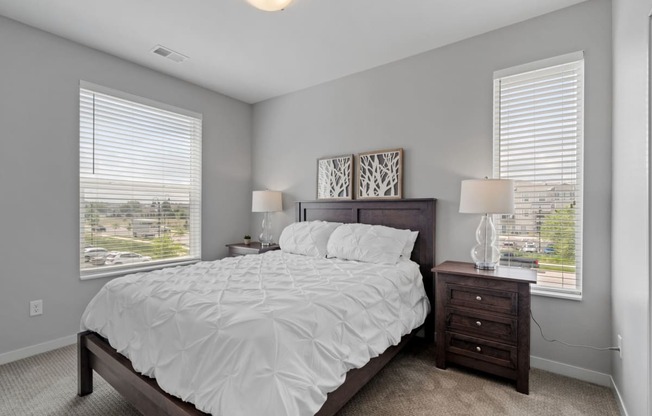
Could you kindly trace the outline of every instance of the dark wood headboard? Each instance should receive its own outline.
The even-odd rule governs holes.
[[[435,264],[435,229],[436,199],[403,199],[399,200],[368,200],[334,201],[304,201],[296,202],[296,221],[312,221],[317,220],[347,223],[359,223],[388,226],[401,229],[408,229],[419,232],[411,258],[415,262],[419,264],[426,292],[430,301],[432,310],[434,310],[433,285],[431,270]],[[434,322],[431,315],[426,322],[426,338],[434,337]]]

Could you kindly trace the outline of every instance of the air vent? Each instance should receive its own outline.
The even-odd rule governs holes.
[[[180,63],[188,59],[188,57],[160,45],[156,45],[151,51],[153,53],[161,56],[171,60],[175,62]]]

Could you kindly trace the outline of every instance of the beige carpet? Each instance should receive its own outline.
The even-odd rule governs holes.
[[[344,416],[383,415],[519,415],[619,415],[613,393],[607,388],[537,370],[530,372],[530,396],[517,393],[511,383],[477,373],[459,369],[439,370],[435,368],[433,349],[416,344],[402,353],[352,400],[340,414]],[[82,398],[76,396],[76,348],[71,346],[23,360],[0,366],[0,415],[82,415],[86,416],[103,415],[129,416],[140,414],[99,377],[95,376],[95,389],[93,394]]]

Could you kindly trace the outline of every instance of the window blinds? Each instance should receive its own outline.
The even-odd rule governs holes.
[[[584,62],[581,56],[570,55],[574,60],[547,66],[545,60],[538,70],[529,65],[527,71],[503,76],[494,76],[494,177],[515,179],[515,215],[500,217],[497,227],[503,251],[519,250],[521,256],[536,257],[539,261],[538,286],[547,290],[581,294],[582,210],[583,81]]]
[[[118,271],[123,273],[125,268],[149,268],[164,263],[194,260],[201,258],[201,116],[136,97],[90,84],[82,84],[80,95],[80,258],[82,276]],[[115,255],[119,252],[140,255]]]

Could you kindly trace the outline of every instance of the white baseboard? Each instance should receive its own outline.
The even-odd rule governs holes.
[[[611,381],[611,387],[614,392],[615,393],[621,416],[628,416],[628,413],[624,404],[624,401],[614,380],[613,377],[610,377]]]
[[[66,346],[74,344],[77,342],[77,334],[68,336],[39,344],[0,354],[0,365],[11,362],[56,349]]]
[[[595,371],[558,362],[538,357],[531,356],[531,367],[570,377],[595,384],[611,388],[615,395],[621,416],[629,416],[621,394],[612,376],[608,374]]]
[[[558,362],[538,357],[531,356],[531,367],[570,377],[595,384],[611,388],[615,395],[621,416],[629,416],[619,390],[612,376],[608,374],[595,371]]]
[[[596,384],[607,387],[612,387],[613,381],[609,374],[603,373],[550,360],[534,356],[531,356],[531,367],[547,371],[569,377]]]

